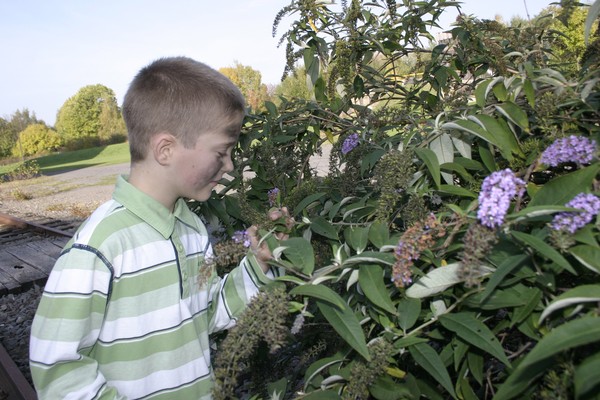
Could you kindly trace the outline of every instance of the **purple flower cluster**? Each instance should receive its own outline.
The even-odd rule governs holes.
[[[479,208],[477,213],[477,217],[482,225],[492,228],[498,227],[503,223],[511,201],[516,195],[522,195],[525,186],[525,182],[516,176],[513,171],[507,168],[505,170],[493,172],[483,182],[479,196]]]
[[[359,143],[359,137],[357,133],[354,133],[350,135],[343,141],[342,148],[341,150],[344,155],[348,153],[354,149]]]
[[[236,231],[232,237],[232,240],[236,243],[241,244],[239,243],[243,244],[243,246],[247,248],[251,246],[250,238],[246,230],[242,230],[244,231]]]
[[[571,200],[565,206],[584,210],[580,212],[565,212],[557,214],[554,218],[551,224],[551,228],[558,231],[565,231],[572,234],[587,224],[592,221],[593,217],[600,212],[600,200],[597,196],[590,194],[580,193]]]
[[[279,194],[280,190],[276,187],[268,191],[268,198],[269,204],[271,207],[275,206],[279,204]]]
[[[592,162],[596,151],[596,141],[585,137],[572,135],[566,138],[558,139],[543,152],[540,159],[541,162],[549,166],[555,167],[562,163],[569,162],[574,162],[580,164],[588,164]]]

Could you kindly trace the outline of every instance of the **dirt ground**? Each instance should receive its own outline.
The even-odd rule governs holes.
[[[0,212],[25,219],[35,219],[43,217],[57,219],[84,219],[98,206],[111,198],[115,183],[118,175],[129,173],[129,163],[114,165],[94,166],[28,180],[0,183]]]

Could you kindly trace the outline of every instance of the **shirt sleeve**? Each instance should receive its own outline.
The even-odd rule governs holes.
[[[228,329],[234,326],[236,321],[252,298],[257,294],[261,287],[267,284],[273,280],[274,274],[272,269],[265,274],[253,254],[249,253],[241,262],[239,266],[235,268],[228,274],[221,278],[215,277],[212,282],[211,289],[212,304],[209,310],[209,333],[213,333],[224,329]]]
[[[78,398],[111,399],[125,399],[115,389],[108,386],[103,375],[99,372],[96,361],[88,356],[98,338],[111,288],[112,272],[108,265],[97,251],[87,246],[72,247],[60,256],[53,270],[50,274],[32,324],[30,343],[30,363],[32,378],[40,399]]]

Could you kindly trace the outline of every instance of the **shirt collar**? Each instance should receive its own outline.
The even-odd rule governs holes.
[[[183,199],[177,199],[173,214],[162,204],[156,200],[129,183],[126,176],[122,175],[118,177],[113,195],[113,199],[118,202],[142,220],[147,223],[162,235],[166,239],[173,235],[176,219],[197,230],[198,230],[193,214]]]

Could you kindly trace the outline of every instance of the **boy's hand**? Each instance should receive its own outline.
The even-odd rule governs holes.
[[[251,244],[250,247],[251,251],[255,254],[256,258],[262,269],[266,273],[269,269],[268,261],[272,259],[272,253],[268,246],[266,240],[259,244],[261,238],[258,232],[258,227],[254,225],[247,229]],[[289,214],[289,210],[285,207],[278,209],[273,209],[269,211],[269,218],[273,221],[283,220],[287,232],[292,228],[295,222],[293,218]],[[277,240],[286,240],[289,236],[286,232],[278,231],[273,233]]]

